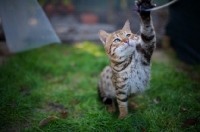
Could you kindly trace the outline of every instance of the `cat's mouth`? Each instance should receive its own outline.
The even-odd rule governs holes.
[[[128,42],[129,43],[124,43],[125,46],[124,47],[122,51],[124,51],[131,47],[133,47],[133,45],[132,45]]]
[[[123,43],[128,45],[128,47],[133,45],[130,44],[130,40],[128,39],[124,41],[125,42]]]
[[[131,45],[130,41],[123,43],[128,45],[127,46],[126,48],[130,47],[128,46],[132,47],[134,45]]]
[[[126,44],[131,45],[129,43],[129,39],[125,39],[123,42],[125,43],[123,44]]]
[[[127,42],[128,46],[131,46],[132,48],[132,46],[129,42],[128,44]]]

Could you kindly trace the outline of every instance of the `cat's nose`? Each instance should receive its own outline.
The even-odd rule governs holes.
[[[129,39],[125,39],[124,41],[125,43],[129,43]]]

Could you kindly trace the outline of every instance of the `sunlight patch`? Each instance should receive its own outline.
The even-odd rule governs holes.
[[[89,42],[81,42],[83,43],[78,43],[73,46],[77,48],[78,48],[78,49],[89,53],[93,55],[98,57],[103,56],[105,56],[105,53],[100,50],[100,46],[97,45],[97,44]]]

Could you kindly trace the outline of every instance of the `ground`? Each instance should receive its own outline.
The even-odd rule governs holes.
[[[119,113],[117,112],[113,114],[108,113],[105,106],[99,101],[97,93],[97,85],[98,77],[102,69],[109,63],[102,45],[98,45],[90,42],[84,42],[74,45],[54,44],[40,48],[10,56],[0,67],[0,115],[1,119],[0,126],[0,131],[5,132],[11,131],[14,132],[57,131],[61,132],[72,131],[78,131],[82,132],[89,131],[104,131],[123,132],[134,131],[143,132],[147,131],[151,132],[162,131],[190,131],[194,132],[200,130],[200,100],[199,95],[200,91],[199,86],[199,66],[189,66],[177,60],[174,53],[170,50],[166,51],[155,51],[153,58],[150,86],[147,91],[141,95],[133,99],[138,105],[137,109],[130,109],[129,114],[126,118],[121,120],[117,118]]]

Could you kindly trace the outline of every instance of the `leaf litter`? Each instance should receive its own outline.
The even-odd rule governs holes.
[[[59,118],[56,116],[48,116],[48,117],[43,119],[43,120],[40,121],[39,125],[40,127],[45,125],[54,120],[58,120]]]

